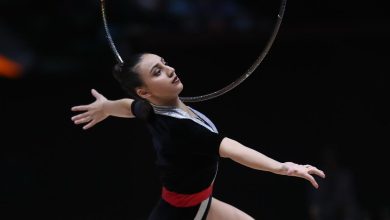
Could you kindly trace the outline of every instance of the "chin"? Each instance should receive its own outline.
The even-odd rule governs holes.
[[[183,84],[179,83],[181,84],[177,86],[179,87],[178,90],[178,95],[182,92],[184,88]]]

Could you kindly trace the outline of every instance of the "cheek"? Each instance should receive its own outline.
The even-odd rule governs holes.
[[[183,88],[182,84],[178,85],[174,85],[169,81],[156,81],[152,83],[151,83],[149,88],[152,94],[159,97],[168,97],[177,96],[183,89]]]
[[[169,91],[169,87],[170,85],[164,80],[160,79],[157,79],[149,81],[148,86],[152,93],[159,93],[159,94],[168,92]]]

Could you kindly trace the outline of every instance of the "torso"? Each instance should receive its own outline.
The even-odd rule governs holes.
[[[153,144],[157,155],[156,165],[160,171],[162,183],[167,189],[180,193],[194,193],[200,191],[209,186],[214,179],[218,168],[219,153],[219,145],[222,139],[215,126],[210,119],[198,111],[190,107],[188,112],[178,108],[169,107],[153,106],[155,114],[152,120],[148,121],[148,127],[152,134],[153,138]]]

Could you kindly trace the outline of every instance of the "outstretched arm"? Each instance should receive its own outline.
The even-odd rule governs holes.
[[[92,127],[105,119],[109,116],[123,117],[127,118],[131,118],[135,117],[131,110],[131,105],[134,100],[133,99],[129,99],[109,100],[92,88],[91,93],[96,99],[94,102],[87,105],[74,106],[71,110],[74,111],[84,111],[84,112],[72,117],[72,121],[76,124],[81,124],[88,123],[82,129],[87,129]]]
[[[317,175],[323,178],[325,178],[324,172],[311,165],[301,165],[290,162],[286,162],[282,163],[275,160],[259,152],[245,146],[236,141],[229,138],[224,138],[220,146],[219,152],[221,157],[229,158],[243,165],[254,169],[266,171],[281,175],[294,176],[303,178],[311,182],[311,183],[315,188],[319,188],[318,184],[312,175],[313,174]]]

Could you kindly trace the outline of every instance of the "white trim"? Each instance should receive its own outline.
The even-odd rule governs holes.
[[[152,104],[151,104],[155,113],[157,114],[164,115],[180,119],[189,119],[201,125],[211,131],[215,133],[218,133],[218,131],[213,123],[205,115],[194,109],[188,106],[200,119],[192,117],[186,112],[179,108],[171,106],[159,106]]]
[[[195,220],[201,220],[203,217],[207,209],[208,203],[210,200],[210,198],[208,198],[201,203],[197,213],[194,219]]]

